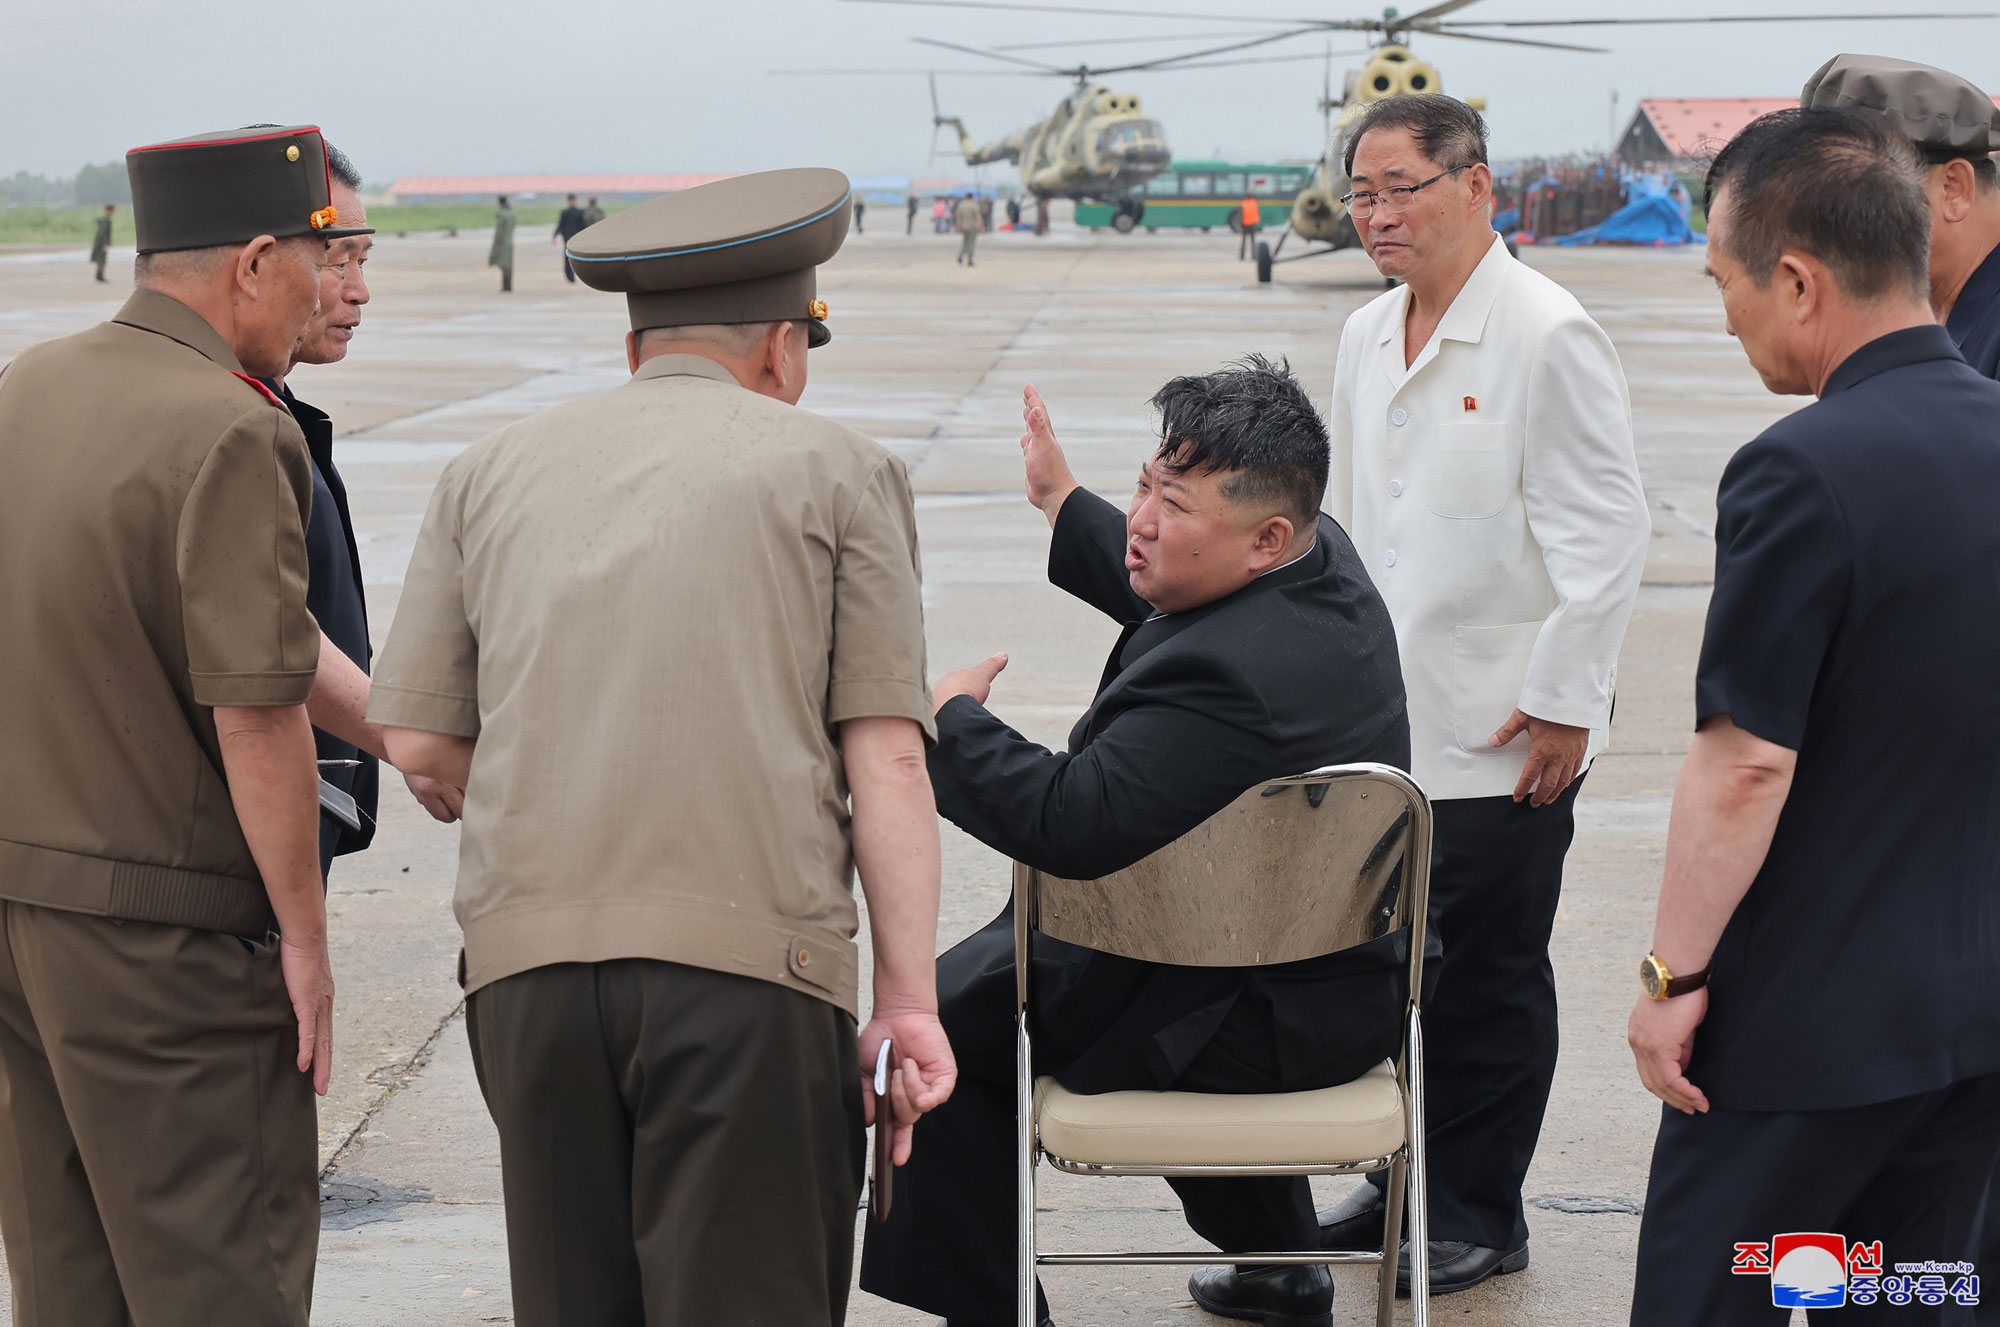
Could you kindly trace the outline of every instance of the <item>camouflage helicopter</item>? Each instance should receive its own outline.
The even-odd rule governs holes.
[[[1089,43],[1033,42],[988,50],[930,38],[912,38],[916,43],[1021,66],[1015,70],[968,69],[944,72],[966,75],[1056,76],[1072,80],[1072,88],[1046,117],[991,142],[976,144],[959,116],[943,114],[937,96],[937,70],[897,69],[830,69],[774,71],[792,74],[886,74],[929,73],[933,127],[953,129],[966,164],[974,166],[999,162],[1016,163],[1023,191],[1036,198],[1102,202],[1113,206],[1112,228],[1125,234],[1137,228],[1146,210],[1141,186],[1170,167],[1172,156],[1163,125],[1145,112],[1138,94],[1116,91],[1099,81],[1103,76],[1133,72],[1211,69],[1252,63],[1320,58],[1312,55],[1217,60],[1212,58],[1270,44],[1295,34],[1256,34],[1230,44],[1096,68],[1084,62],[1065,67],[1015,55],[1011,51]],[[1110,39],[1129,45],[1133,38]]]
[[[1407,40],[1412,34],[1589,53],[1609,53],[1608,48],[1474,30],[1827,21],[1909,21],[1994,17],[1984,13],[1842,13],[1503,20],[1449,18],[1481,0],[1440,0],[1409,14],[1388,6],[1377,16],[1331,19],[1255,17],[1223,13],[1172,12],[1006,0],[861,0],[866,3],[886,3],[958,9],[1110,16],[1144,20],[1264,25],[1264,35],[1230,34],[1252,38],[1236,45],[1124,68],[1194,68],[1202,65],[1180,63],[1229,50],[1336,32],[1365,32],[1377,43],[1363,67],[1349,72],[1341,98],[1331,97],[1331,63],[1320,103],[1325,120],[1320,161],[1306,188],[1295,198],[1288,224],[1275,247],[1260,241],[1257,254],[1258,280],[1269,282],[1273,264],[1357,247],[1359,238],[1343,200],[1349,187],[1343,163],[1346,131],[1374,103],[1391,97],[1444,90],[1436,67],[1414,56]],[[1285,258],[1278,255],[1294,234],[1309,248]],[[1267,56],[1257,63],[1301,57]],[[1467,103],[1484,110],[1483,97]],[[1142,214],[1143,202],[1131,200]]]

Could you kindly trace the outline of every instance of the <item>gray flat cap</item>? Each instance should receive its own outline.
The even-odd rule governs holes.
[[[2000,109],[1986,93],[1965,78],[1931,66],[1879,56],[1842,54],[1826,62],[1803,86],[1801,106],[1850,107],[1881,112],[1911,137],[1920,148],[1934,154],[1980,156],[2000,150]]]

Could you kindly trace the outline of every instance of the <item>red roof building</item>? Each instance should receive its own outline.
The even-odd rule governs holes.
[[[1711,157],[1752,121],[1774,111],[1797,107],[1799,99],[1795,96],[1752,98],[1644,98],[1615,150],[1627,164],[1686,162]]]

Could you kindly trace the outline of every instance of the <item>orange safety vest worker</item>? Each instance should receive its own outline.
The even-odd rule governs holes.
[[[1245,197],[1241,204],[1241,224],[1246,227],[1254,227],[1261,225],[1260,211],[1258,201],[1253,197]]]

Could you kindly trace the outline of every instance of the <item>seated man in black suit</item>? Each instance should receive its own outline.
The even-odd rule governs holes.
[[[1034,388],[1026,391],[1028,495],[1053,524],[1049,579],[1125,625],[1093,701],[1060,754],[1031,743],[983,707],[1004,655],[942,678],[935,689],[939,739],[929,761],[940,813],[1001,853],[1061,877],[1091,879],[1123,868],[1190,831],[1258,782],[1335,763],[1369,760],[1407,768],[1410,738],[1391,620],[1342,529],[1317,511],[1330,463],[1326,429],[1291,372],[1255,358],[1220,373],[1172,380],[1155,397],[1163,429],[1125,516],[1074,481]],[[1253,1093],[1314,1088],[1351,1080],[1396,1051],[1406,996],[1406,931],[1330,957],[1270,967],[1225,969],[1153,965],[1035,938],[1036,1066],[1079,1093],[1141,1088]],[[938,960],[939,1010],[961,1065],[953,1100],[928,1116],[887,1222],[867,1230],[861,1288],[945,1316],[949,1325],[1013,1323],[1016,1230],[1012,909]],[[1303,1178],[1172,1179],[1192,1229],[1227,1252],[1318,1247],[1314,1214]],[[1190,1288],[1205,1309],[1249,1320],[1303,1327],[1329,1322],[1333,1286],[1324,1266],[1200,1270]]]

